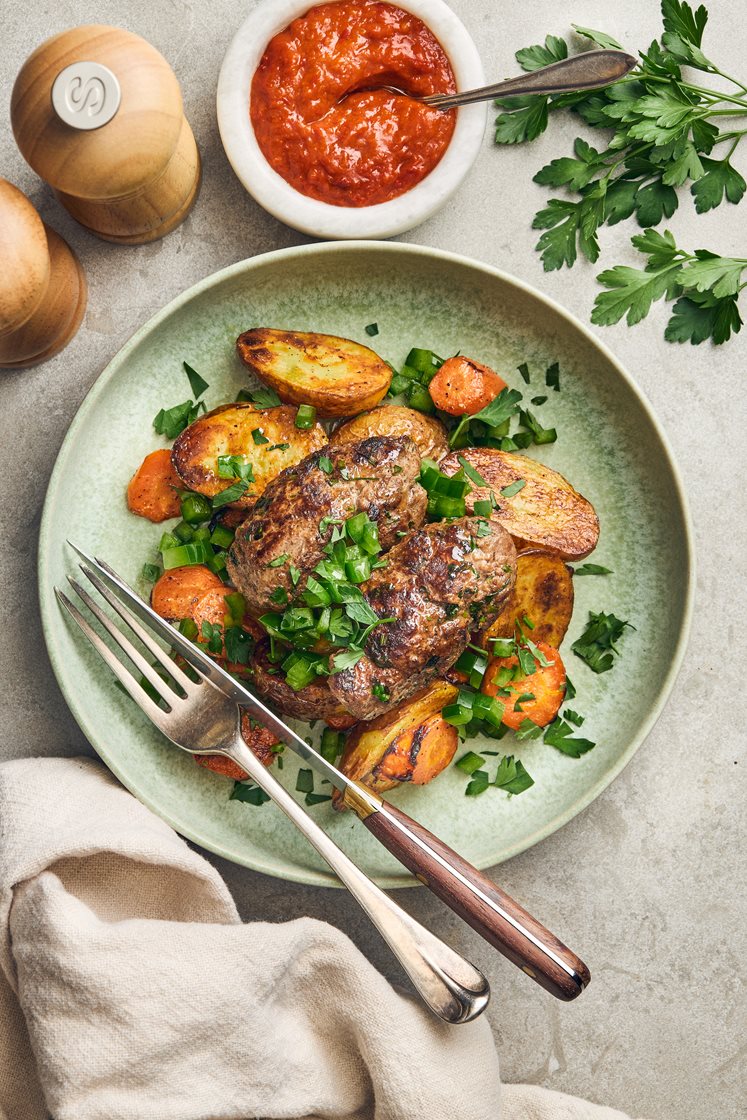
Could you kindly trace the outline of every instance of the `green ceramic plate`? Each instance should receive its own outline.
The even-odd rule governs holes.
[[[161,737],[117,687],[102,663],[62,618],[52,592],[74,566],[64,542],[67,537],[106,560],[136,585],[144,560],[151,558],[162,529],[127,513],[124,486],[145,454],[161,443],[150,425],[155,412],[188,396],[181,360],[186,359],[209,379],[208,406],[230,399],[248,380],[233,350],[236,335],[252,326],[265,325],[331,333],[371,343],[363,327],[377,321],[376,349],[396,366],[414,344],[446,355],[461,350],[497,368],[525,390],[515,368],[526,360],[533,375],[527,395],[545,394],[544,370],[551,361],[560,361],[562,388],[537,409],[546,425],[558,427],[558,443],[540,449],[542,461],[562,472],[597,507],[603,531],[594,559],[614,571],[612,576],[577,579],[575,612],[563,653],[579,696],[572,706],[587,716],[583,731],[599,745],[576,761],[541,743],[501,743],[521,758],[536,781],[531,789],[514,799],[492,788],[478,799],[464,797],[465,775],[452,767],[429,787],[398,790],[396,801],[480,868],[495,864],[543,839],[588,805],[627,763],[653,725],[677,672],[686,639],[691,603],[691,549],[685,500],[666,438],[637,387],[607,349],[557,305],[503,273],[457,256],[402,244],[363,242],[305,246],[246,260],[208,278],[171,303],[140,330],[106,368],[80,408],[60,452],[46,499],[40,539],[41,608],[48,648],[60,686],[80,726],[104,762],[135,795],[187,837],[233,861],[267,873],[307,883],[329,884],[334,880],[314,852],[272,804],[258,808],[228,800],[232,784],[205,771]],[[385,886],[412,885],[412,879],[349,814],[337,815],[326,802],[310,810],[364,869]],[[597,677],[569,650],[591,610],[611,611],[635,624],[622,641],[623,654],[611,672]],[[287,756],[282,778],[294,789],[296,763]]]

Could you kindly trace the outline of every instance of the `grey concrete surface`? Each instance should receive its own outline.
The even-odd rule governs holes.
[[[506,1080],[535,1082],[603,1102],[649,1120],[739,1120],[747,1114],[745,988],[745,804],[745,523],[747,330],[726,348],[676,346],[663,342],[664,310],[658,307],[641,326],[598,330],[636,378],[665,425],[681,468],[693,515],[698,559],[696,615],[687,658],[664,714],[645,745],[612,787],[562,831],[494,872],[495,878],[585,953],[595,981],[578,1003],[562,1007],[525,980],[423,891],[407,891],[401,898],[411,911],[487,968],[495,992],[490,1014]],[[43,214],[77,249],[89,277],[90,299],[84,326],[68,350],[38,369],[0,374],[1,586],[0,758],[89,752],[51,676],[39,623],[35,566],[38,525],[48,477],[70,420],[103,366],[152,313],[193,282],[238,259],[305,240],[266,215],[245,194],[224,157],[215,123],[214,94],[221,56],[250,3],[228,0],[43,0],[32,4],[0,0],[0,173],[28,192]],[[161,50],[178,73],[206,169],[201,196],[190,220],[164,241],[135,249],[118,249],[91,237],[69,219],[21,158],[13,142],[7,114],[11,83],[25,56],[46,36],[70,26],[93,21],[119,24],[145,36]],[[532,147],[495,150],[488,135],[477,166],[451,205],[405,239],[474,255],[535,284],[587,322],[596,288],[593,265],[546,275],[533,248],[530,219],[547,194],[530,177],[548,159],[568,152],[579,125],[565,118]],[[482,50],[488,75],[510,74],[514,49],[577,24],[603,28],[630,47],[642,47],[660,32],[656,0],[609,5],[593,0],[526,0],[521,4],[452,0]],[[343,895],[275,881],[216,860],[246,918],[281,920],[305,913],[329,919],[344,929],[385,972],[397,978],[391,961],[353,904]],[[747,201],[698,217],[687,197],[669,224],[685,247],[705,246],[738,256],[747,254]],[[744,26],[733,3],[712,0],[707,52],[728,71],[744,74]],[[627,224],[602,231],[603,261],[634,263]]]

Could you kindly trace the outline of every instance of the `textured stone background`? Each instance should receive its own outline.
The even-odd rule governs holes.
[[[654,1120],[739,1120],[747,1108],[744,990],[745,959],[744,730],[747,718],[740,661],[745,657],[745,392],[747,333],[721,350],[664,343],[665,311],[658,307],[642,325],[599,330],[640,383],[670,435],[691,503],[698,557],[696,614],[687,660],[665,711],[648,741],[614,785],[562,831],[495,872],[495,878],[583,952],[595,976],[590,990],[574,1005],[562,1006],[542,993],[421,890],[402,893],[405,906],[487,969],[495,992],[490,1012],[506,1080],[535,1082],[590,1098]],[[100,371],[129,336],[156,310],[192,283],[235,260],[305,240],[261,211],[244,192],[224,157],[215,123],[214,98],[220,59],[251,3],[222,0],[41,0],[32,5],[0,0],[0,173],[22,188],[79,253],[90,281],[90,299],[84,326],[72,344],[54,360],[34,370],[0,373],[1,541],[0,758],[91,751],[65,707],[48,664],[38,618],[35,567],[38,525],[48,477],[69,422]],[[12,80],[26,55],[48,35],[74,25],[93,21],[120,24],[152,41],[176,69],[206,168],[201,196],[189,221],[164,241],[135,249],[116,249],[78,228],[24,163],[13,142],[7,115]],[[548,159],[568,152],[578,125],[566,118],[530,148],[494,150],[490,140],[466,184],[445,210],[405,238],[478,257],[535,284],[586,321],[596,289],[592,265],[546,276],[532,247],[531,217],[548,192],[531,183],[532,173]],[[598,0],[524,0],[523,4],[452,0],[478,43],[490,76],[513,71],[512,51],[549,33],[565,34],[571,22],[605,29],[629,47],[642,47],[660,32],[656,0],[607,5]],[[275,881],[216,860],[247,918],[281,920],[305,913],[331,920],[347,931],[382,969],[398,979],[393,963],[353,903],[343,895]],[[747,202],[697,217],[687,197],[670,224],[682,245],[747,254]],[[727,71],[744,74],[744,35],[727,0],[711,0],[707,51]],[[601,233],[606,264],[633,260],[627,223]]]

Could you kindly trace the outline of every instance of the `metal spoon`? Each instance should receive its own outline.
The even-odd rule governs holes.
[[[528,73],[487,86],[454,94],[439,94],[419,96],[395,86],[387,85],[360,87],[345,94],[341,100],[356,92],[369,92],[376,89],[407,97],[431,107],[446,110],[459,106],[511,95],[534,94],[553,94],[599,88],[611,84],[626,75],[637,63],[636,58],[620,50],[601,49],[582,53]]]

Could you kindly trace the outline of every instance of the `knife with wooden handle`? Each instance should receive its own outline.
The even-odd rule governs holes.
[[[344,800],[368,829],[405,867],[488,942],[546,990],[565,1002],[576,998],[590,982],[590,971],[581,959],[488,878],[421,825],[363,785],[349,778],[324,758],[238,681],[152,609],[125,581],[104,562],[89,556],[72,546],[128,604],[133,611],[217,687],[271,731],[294,752],[343,793]]]

